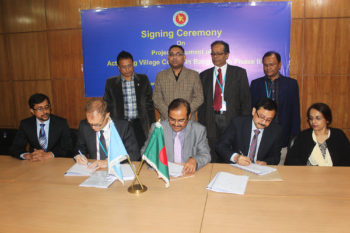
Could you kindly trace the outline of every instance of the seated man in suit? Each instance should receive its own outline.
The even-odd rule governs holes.
[[[191,112],[190,104],[185,100],[180,98],[181,99],[176,99],[171,102],[168,108],[168,119],[161,122],[163,128],[165,145],[166,148],[167,158],[169,162],[184,163],[184,167],[182,173],[183,175],[187,174],[189,175],[194,173],[198,169],[209,163],[211,159],[209,147],[207,140],[206,131],[205,127],[198,123],[190,120]],[[153,124],[147,140],[140,152],[143,154],[148,144],[148,142],[154,130],[155,124]]]
[[[89,159],[94,159],[98,160],[88,166],[91,168],[103,168],[107,167],[107,158],[109,150],[110,138],[110,123],[113,121],[127,152],[131,160],[140,160],[140,154],[135,136],[133,130],[125,120],[110,119],[110,114],[107,110],[107,103],[101,99],[94,98],[87,102],[85,109],[86,115],[86,119],[81,121],[80,123],[78,135],[78,141],[76,151],[79,151],[83,154],[89,154]],[[87,160],[80,155],[75,156],[77,163],[87,164]]]
[[[40,161],[50,159],[56,157],[72,157],[73,153],[73,148],[69,128],[66,119],[61,118],[52,114],[51,113],[50,100],[46,95],[40,94],[33,94],[28,101],[30,107],[30,111],[33,115],[32,117],[22,120],[18,131],[16,135],[10,150],[12,155],[17,158],[24,159],[31,161]],[[25,150],[28,142],[29,144],[29,152]]]
[[[276,114],[277,107],[274,101],[265,97],[258,101],[252,111],[252,117],[248,116],[240,116],[233,119],[216,146],[217,153],[227,162],[233,162],[242,165],[248,165],[252,162],[262,165],[277,165],[280,160],[282,130],[280,126],[272,121]]]

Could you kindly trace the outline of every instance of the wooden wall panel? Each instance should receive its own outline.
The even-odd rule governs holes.
[[[141,3],[144,1],[135,0],[131,0],[127,1],[123,0],[91,0],[91,9],[100,8],[110,8],[123,7],[138,6],[140,2],[140,5],[144,5]],[[145,1],[146,5],[150,5],[150,4],[146,2]]]
[[[13,98],[14,99],[12,82],[7,82],[1,81],[0,84],[1,101],[0,106],[1,104],[0,124],[0,127],[5,128],[12,128],[16,127],[15,116],[15,106]]]
[[[7,37],[8,45],[8,49],[10,68],[10,74],[14,80],[27,80],[48,79],[50,78],[49,65],[48,53],[47,36],[45,32],[36,32],[32,33],[28,33],[8,34]]]
[[[308,18],[331,17],[349,17],[350,15],[350,1],[348,0],[306,0],[305,3],[305,16]]]
[[[300,75],[302,74],[303,62],[303,37],[304,33],[303,28],[303,20],[297,19],[293,19],[291,22],[291,29],[290,60],[290,72],[291,76],[294,75]]]
[[[85,119],[85,115],[84,110],[86,101],[88,101],[84,97],[84,89],[83,80],[53,80],[52,82],[53,98],[55,106],[55,114],[68,119],[69,125],[72,128],[78,128],[80,120]]]
[[[2,29],[6,32],[19,32],[38,31],[46,29],[45,8],[45,0],[2,0],[2,9],[4,28]]]
[[[3,35],[0,35],[0,81],[9,80],[10,80],[10,78],[8,74],[8,65],[7,52],[5,43],[5,39]]]
[[[81,26],[80,14],[80,10],[89,9],[90,7],[90,0],[46,0],[46,6],[47,26],[49,29],[80,28]]]
[[[14,86],[13,90],[12,97],[15,100],[11,102],[14,103],[15,108],[16,112],[16,127],[18,127],[21,120],[27,117],[31,116],[31,114],[29,110],[30,109],[28,105],[28,100],[30,96],[36,93],[40,93],[44,94],[48,96],[51,102],[52,109],[55,110],[55,107],[53,101],[51,87],[51,81],[47,80],[45,81],[17,81],[13,82],[13,86]]]
[[[82,37],[80,29],[75,29],[73,30],[67,30],[49,31],[48,33],[49,49],[50,53],[49,55],[50,59],[51,77],[53,79],[82,79],[83,77],[82,66],[83,62],[82,45]]]
[[[306,19],[305,22],[305,61],[304,72],[309,75],[320,74],[334,75],[349,74],[350,72],[350,46],[349,42],[350,34],[350,18],[344,18],[340,19]]]

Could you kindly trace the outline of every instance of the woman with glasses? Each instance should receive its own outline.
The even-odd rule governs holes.
[[[329,127],[332,121],[332,114],[330,108],[325,103],[315,103],[309,107],[307,113],[308,121],[310,128],[303,131],[298,135],[290,149],[288,150],[285,165],[297,165],[320,166],[350,166],[350,143],[343,131],[339,129]]]

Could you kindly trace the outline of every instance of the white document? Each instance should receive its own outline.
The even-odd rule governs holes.
[[[207,187],[207,189],[213,191],[217,192],[230,193],[237,194],[241,194],[241,195],[245,193],[245,191],[249,177],[247,176],[240,176],[225,172],[218,172],[214,178],[211,181]]]
[[[124,181],[131,180],[132,180],[136,177],[135,176],[131,167],[130,164],[121,164],[121,168],[123,176]],[[135,170],[135,166],[133,164],[133,166]]]
[[[87,179],[78,186],[85,187],[89,187],[104,188],[108,188],[117,178],[113,175],[111,175],[107,174],[107,171],[97,171]]]
[[[251,164],[247,166],[243,166],[236,164],[230,164],[233,166],[249,172],[251,172],[258,175],[265,175],[273,172],[277,170],[276,168],[268,167],[269,166],[264,166],[252,163]]]
[[[91,176],[95,171],[95,169],[90,169],[89,170],[88,165],[84,165],[76,163],[69,169],[68,169],[64,175],[67,176]]]
[[[169,174],[172,177],[177,177],[182,176],[182,171],[184,166],[182,165],[170,162],[168,162]]]

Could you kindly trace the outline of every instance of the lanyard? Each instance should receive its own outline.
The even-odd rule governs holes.
[[[98,140],[101,147],[107,157],[108,157],[108,154],[105,149],[100,140],[100,137],[98,137]]]
[[[218,77],[216,69],[214,69],[214,73],[216,78],[217,84],[218,82],[220,89],[221,87],[222,93],[223,95],[224,91],[224,86],[225,84],[226,72],[223,78],[223,85],[221,85],[221,83],[219,81],[217,75]]]
[[[270,98],[272,90],[272,84],[271,87],[270,91],[268,91],[268,86],[266,80],[265,82],[266,92],[267,98]]]

